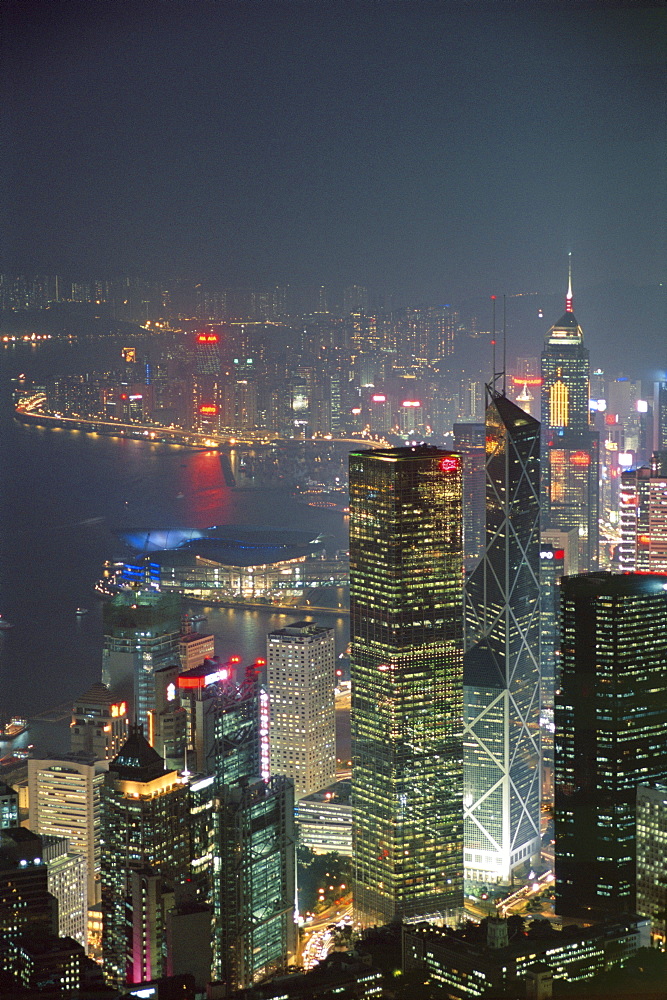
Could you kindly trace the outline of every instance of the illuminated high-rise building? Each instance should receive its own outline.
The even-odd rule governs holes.
[[[354,452],[350,456],[350,551],[352,698],[352,777],[354,901],[358,918],[365,923],[386,923],[397,917],[410,918],[454,911],[462,904],[462,612],[461,463],[458,455],[425,445]]]
[[[590,356],[584,345],[582,329],[574,315],[571,270],[570,274],[565,313],[547,332],[544,349],[541,358],[542,375],[541,404],[542,433],[548,441],[553,431],[577,436],[589,430],[589,400]]]
[[[635,913],[651,918],[652,941],[664,950],[667,940],[667,852],[665,848],[667,841],[667,784],[641,784],[637,790],[637,888]]]
[[[336,778],[335,683],[335,650],[334,631],[311,622],[297,622],[269,634],[267,640],[267,683],[270,705],[269,747],[272,773],[286,775],[294,782],[295,797],[299,799],[332,784]]]
[[[266,738],[268,731],[268,703],[259,683],[258,664],[247,668],[239,683],[233,676],[219,683],[219,697],[211,704],[214,734],[215,844],[213,862],[213,971],[215,977],[234,989],[244,988],[287,967],[294,957],[296,946],[296,929],[294,921],[295,875],[294,796],[292,782],[282,775],[269,778]]]
[[[579,536],[579,561],[582,568],[594,571],[598,564],[599,476],[599,436],[591,430],[589,410],[590,384],[590,360],[588,350],[584,347],[583,332],[573,312],[571,269],[564,316],[547,332],[541,359],[541,409],[543,454],[542,475],[543,526],[562,530],[577,529]]]
[[[507,882],[513,871],[540,851],[540,501],[540,423],[492,388],[486,414],[486,546],[484,556],[466,583],[466,652],[464,660],[464,835],[466,876],[474,880]]]
[[[102,792],[102,837],[101,878],[102,884],[104,969],[107,980],[114,984],[136,981],[133,955],[137,950],[128,929],[128,914],[133,908],[133,874],[149,865],[156,876],[167,877],[177,883],[190,878],[189,795],[188,782],[175,771],[165,771],[164,761],[148,743],[139,727],[133,727],[126,742],[109,766]],[[151,928],[147,921],[144,933],[151,935]]]
[[[127,738],[129,721],[127,702],[114,698],[108,688],[100,682],[96,682],[89,690],[77,698],[73,706],[70,730],[71,751],[75,753],[86,753],[98,759],[112,759],[118,751]]]
[[[43,759],[31,758],[28,762],[28,774],[31,829],[37,834],[68,838],[70,851],[84,857],[86,861],[87,905],[91,906],[100,900],[101,842],[101,792],[108,764],[89,755],[72,753],[58,758]]]
[[[565,916],[606,916],[634,911],[636,887],[636,796],[638,784],[667,781],[667,575],[598,573],[564,578],[561,582],[561,658],[560,687],[556,697],[555,776],[556,912]]]
[[[156,669],[169,663],[178,663],[181,632],[181,611],[179,595],[148,590],[131,590],[127,589],[116,595],[103,607],[104,633],[102,680],[112,691],[134,699],[134,716],[149,734],[149,713],[155,708],[155,686],[154,673]]]
[[[649,466],[623,472],[621,476],[620,511],[621,542],[618,547],[619,569],[626,571],[661,573],[667,572],[667,451],[653,453]]]

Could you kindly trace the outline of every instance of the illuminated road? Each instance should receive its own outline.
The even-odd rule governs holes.
[[[350,893],[345,899],[350,901],[333,905],[302,929],[301,954],[301,964],[305,970],[310,970],[319,962],[326,958],[332,949],[334,944],[335,925],[339,927],[352,924],[352,905]]]

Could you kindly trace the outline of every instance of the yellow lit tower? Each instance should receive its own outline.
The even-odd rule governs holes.
[[[590,356],[584,345],[583,332],[573,312],[571,260],[565,314],[548,330],[541,359],[542,484],[543,527],[564,530],[577,529],[579,541],[579,562],[581,569],[596,570],[598,562],[599,470],[599,437],[590,427],[589,412]]]

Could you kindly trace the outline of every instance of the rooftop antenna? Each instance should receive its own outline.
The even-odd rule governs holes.
[[[491,386],[492,392],[495,392],[495,388],[497,376],[496,365],[496,295],[491,295],[492,307],[492,341],[491,341],[493,350],[492,353],[492,373]]]
[[[572,280],[572,254],[570,250],[568,254],[568,274],[569,278],[568,285],[568,289],[566,297],[566,313],[573,313],[573,303]]]
[[[503,364],[502,368],[503,384],[503,395],[506,395],[506,374],[507,376],[506,367],[506,295],[503,293]]]

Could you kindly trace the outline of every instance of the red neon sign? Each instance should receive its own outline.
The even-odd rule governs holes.
[[[590,457],[587,453],[582,451],[577,451],[579,452],[574,452],[571,456],[571,464],[578,466],[586,466],[590,465]]]
[[[458,470],[460,463],[458,457],[454,456],[447,456],[442,459],[440,463],[440,469],[444,472],[453,472]]]
[[[203,415],[217,415],[218,411],[218,408],[216,404],[202,404],[199,408],[199,413]]]
[[[565,552],[563,549],[556,549],[554,552],[554,559],[564,560]]]
[[[201,344],[216,344],[219,342],[219,338],[217,334],[213,333],[202,333],[197,336],[197,342]]]
[[[514,385],[521,386],[525,385],[530,386],[541,386],[543,383],[543,378],[538,376],[526,376],[524,377],[512,377],[512,382]]]
[[[617,415],[613,414],[607,414],[605,417],[605,424],[613,426],[617,424]]]

